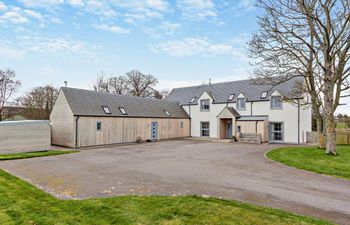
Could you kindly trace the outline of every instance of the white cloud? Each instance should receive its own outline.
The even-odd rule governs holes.
[[[37,8],[47,8],[58,5],[64,3],[64,1],[62,0],[18,0],[21,2],[26,6],[28,7]]]
[[[115,10],[111,8],[110,4],[108,2],[104,1],[95,0],[91,0],[87,2],[86,3],[86,11],[94,14],[102,16],[106,18],[113,18],[117,16],[117,14]]]
[[[15,9],[16,10],[9,11],[5,13],[1,16],[0,17],[0,23],[3,22],[9,22],[15,24],[25,24],[30,22],[30,20],[22,15],[19,11]]]
[[[0,1],[0,11],[4,11],[8,9],[8,8],[5,4],[4,2]]]
[[[83,7],[85,4],[83,0],[68,0],[67,2],[68,4],[73,6],[76,7]]]
[[[186,38],[182,40],[175,40],[162,43],[156,46],[150,46],[151,50],[155,52],[164,52],[173,56],[179,56],[177,57],[200,55],[206,56],[225,55],[229,55],[238,60],[244,61],[248,59],[247,58],[243,51],[242,47],[235,47],[234,42],[220,43],[211,43],[208,39],[204,38]]]
[[[91,25],[96,29],[112,32],[122,34],[126,34],[130,33],[130,31],[121,27],[114,25],[108,26],[110,25],[103,24],[99,24],[101,25],[93,24],[95,25]]]
[[[184,17],[197,20],[201,20],[212,17],[216,17],[217,15],[215,5],[212,0],[178,0],[177,3],[177,7],[181,10]]]
[[[166,35],[171,35],[175,33],[181,26],[179,23],[173,23],[168,21],[164,21],[166,22],[161,23],[160,28],[164,31]]]
[[[43,20],[43,16],[39,13],[32,10],[24,10],[24,13],[29,16],[36,19],[41,21]]]

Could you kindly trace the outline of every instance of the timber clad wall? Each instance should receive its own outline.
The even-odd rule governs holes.
[[[78,121],[78,145],[79,147],[119,143],[135,142],[138,137],[140,137],[144,140],[151,139],[151,122],[158,122],[158,139],[163,139],[185,137],[190,136],[189,131],[189,119],[159,118],[134,118],[112,117],[80,117]],[[97,131],[97,122],[101,122],[102,127],[100,131]],[[179,126],[183,121],[183,127]]]
[[[64,95],[63,92],[59,94],[51,114],[50,117],[52,128],[52,145],[58,145],[70,147],[74,147],[75,143],[74,144],[75,136],[75,123],[73,114]]]
[[[37,151],[48,150],[51,145],[51,140],[50,126],[49,121],[13,121],[9,122],[0,122],[0,154],[13,153],[20,152]]]

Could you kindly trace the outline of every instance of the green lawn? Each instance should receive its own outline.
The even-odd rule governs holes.
[[[67,150],[49,150],[47,151],[29,152],[24,153],[6,154],[0,154],[0,161],[3,160],[10,160],[21,159],[39,157],[50,156],[57,155],[73,153],[79,151]]]
[[[179,197],[165,196],[155,196],[143,197],[131,196],[85,200],[59,200],[29,184],[1,170],[0,171],[0,224],[12,225],[13,224],[43,224],[47,225],[52,224],[73,224],[94,224],[98,225],[109,224],[161,224],[168,225],[191,224],[199,225],[202,224],[223,224],[280,225],[287,224],[291,225],[302,224],[330,224],[322,221],[292,214],[279,210],[255,206],[234,201],[222,200],[211,198],[204,198],[192,196]]]
[[[350,146],[337,146],[338,156],[330,156],[325,154],[325,150],[314,147],[287,147],[283,148],[275,149],[267,153],[267,157],[271,159],[293,167],[319,173],[343,178],[350,179]]]

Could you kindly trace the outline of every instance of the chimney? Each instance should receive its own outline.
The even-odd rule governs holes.
[[[67,86],[67,81],[64,81],[64,84],[66,88]]]
[[[209,78],[209,85],[211,85],[211,78]]]

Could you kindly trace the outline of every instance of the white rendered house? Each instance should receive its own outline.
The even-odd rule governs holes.
[[[248,80],[210,84],[173,89],[168,98],[171,101],[179,101],[184,110],[188,113],[191,119],[190,124],[190,132],[192,137],[198,137],[218,139],[227,139],[240,133],[252,133],[261,134],[262,142],[291,143],[306,143],[306,132],[311,131],[311,126],[312,116],[311,107],[306,105],[309,99],[309,95],[297,96],[297,97],[292,94],[296,83],[302,80],[295,78],[277,86],[265,85],[257,85]]]

